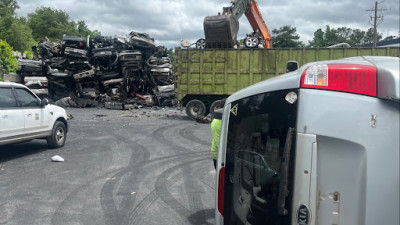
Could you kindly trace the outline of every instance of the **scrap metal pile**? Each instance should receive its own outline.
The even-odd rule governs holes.
[[[68,97],[71,105],[81,107],[96,106],[100,103],[104,103],[107,108],[115,108],[122,109],[131,107],[136,104],[145,105],[172,105],[174,97],[174,83],[173,68],[165,47],[155,45],[154,39],[143,33],[132,32],[127,36],[116,35],[114,38],[102,36],[84,39],[79,37],[69,36],[64,36],[61,43],[50,42],[47,38],[41,41],[38,46],[33,47],[34,60],[19,60],[17,73],[21,76],[27,86],[39,95],[48,97],[56,101]]]

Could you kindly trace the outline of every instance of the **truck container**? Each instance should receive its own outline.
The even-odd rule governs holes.
[[[356,56],[391,56],[400,57],[400,47],[386,47],[384,48],[320,48],[286,49],[205,49],[201,50],[195,49],[187,49],[175,48],[175,92],[182,110],[185,106],[187,115],[194,119],[198,115],[206,115],[213,111],[213,103],[218,100],[226,97],[239,90],[256,83],[278,75],[286,73],[286,63],[296,61],[301,66],[309,62],[325,60],[330,60]]]

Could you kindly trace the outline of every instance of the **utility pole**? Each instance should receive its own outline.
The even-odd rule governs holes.
[[[374,19],[373,36],[373,47],[376,47],[377,39],[377,26],[380,24],[377,24],[377,20],[379,19],[382,23],[383,19],[383,16],[381,15],[378,16],[378,11],[386,11],[386,9],[378,9],[378,2],[375,2],[375,8],[370,10],[365,10],[368,11],[374,11],[374,17],[370,16],[371,20]]]

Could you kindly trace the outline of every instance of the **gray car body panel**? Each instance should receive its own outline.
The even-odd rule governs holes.
[[[316,197],[320,209],[313,213],[318,215],[317,224],[328,222],[333,225],[337,220],[344,224],[377,224],[382,221],[386,224],[399,224],[399,147],[399,106],[397,102],[389,101],[367,96],[338,92],[310,89],[300,89],[299,96],[297,133],[317,134],[317,168],[316,173],[317,193],[310,194],[309,198]],[[340,203],[335,203],[328,198],[334,193],[338,193],[341,197]],[[302,175],[302,171],[296,171],[296,180]],[[337,204],[337,208],[333,210],[332,206]],[[297,161],[306,159],[296,158]],[[335,211],[336,219],[332,216]],[[301,152],[304,149],[296,149]]]

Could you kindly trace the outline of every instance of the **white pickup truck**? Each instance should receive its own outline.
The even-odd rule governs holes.
[[[53,148],[58,148],[64,146],[66,139],[68,129],[66,112],[63,108],[49,104],[47,99],[41,100],[25,86],[20,84],[9,82],[0,82],[0,146],[2,145],[27,141],[34,139],[46,139],[49,146]]]

